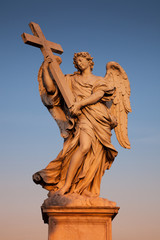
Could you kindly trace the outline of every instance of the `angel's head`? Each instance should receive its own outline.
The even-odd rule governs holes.
[[[82,72],[83,70],[89,66],[92,72],[94,64],[93,59],[91,56],[88,52],[78,52],[80,53],[75,53],[74,56],[73,61],[75,68],[79,71],[77,72]]]

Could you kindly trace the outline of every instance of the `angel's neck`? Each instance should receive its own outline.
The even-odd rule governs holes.
[[[83,77],[87,77],[92,75],[92,73],[90,68],[91,67],[87,68],[84,70],[83,71],[81,74]]]

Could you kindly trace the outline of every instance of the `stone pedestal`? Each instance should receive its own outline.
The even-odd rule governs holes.
[[[66,206],[54,206],[46,207],[44,204],[42,207],[42,214],[44,223],[48,223],[49,227],[48,240],[112,240],[112,222],[113,218],[117,215],[119,208],[114,206],[106,207],[97,207],[83,206],[79,207],[75,206],[76,207]]]

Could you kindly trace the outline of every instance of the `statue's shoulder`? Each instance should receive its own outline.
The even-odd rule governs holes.
[[[71,74],[65,74],[65,77],[69,77],[78,76],[81,74],[79,72],[75,72]]]
[[[104,77],[93,75],[93,79],[94,85],[101,84],[99,83],[104,83],[105,81]]]
[[[68,79],[73,79],[79,76],[80,75],[76,72],[72,74],[65,74],[65,78]]]
[[[109,80],[108,82],[107,79],[103,77],[99,76],[94,76],[93,87],[93,92],[98,91],[96,90],[101,90],[105,92],[109,91],[110,90],[114,89],[114,87]]]
[[[65,77],[70,77],[74,75],[75,74],[65,74]]]
[[[100,81],[104,81],[104,77],[100,76],[93,75],[95,76],[95,80]]]

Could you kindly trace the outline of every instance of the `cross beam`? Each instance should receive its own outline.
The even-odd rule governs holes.
[[[71,90],[70,89],[65,80],[64,75],[62,72],[53,52],[61,54],[63,53],[63,50],[60,44],[54,43],[47,40],[46,39],[39,25],[33,22],[32,21],[29,25],[33,34],[34,35],[32,35],[25,33],[24,33],[21,35],[24,42],[26,44],[40,48],[44,57],[44,59],[48,58],[48,57],[52,59],[52,61],[50,64],[50,68],[51,72],[64,99],[69,109],[73,104],[74,102],[74,97]]]

